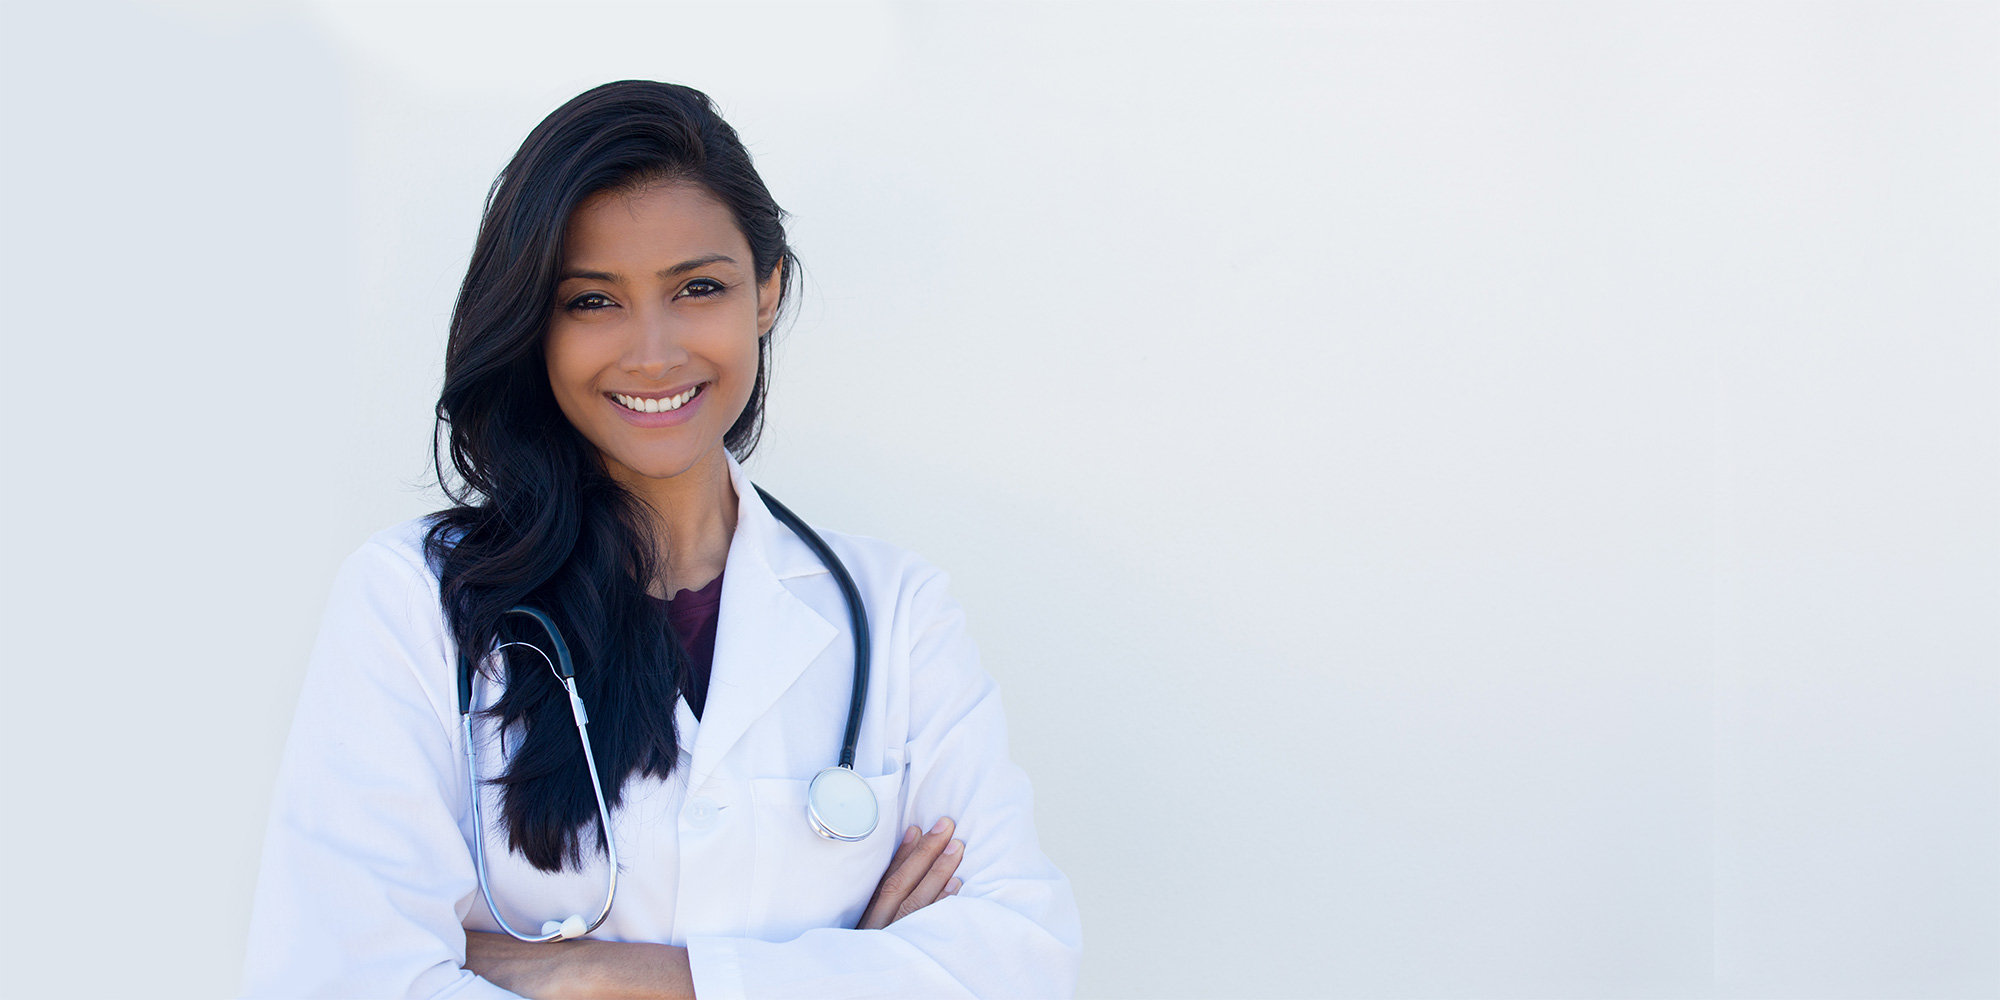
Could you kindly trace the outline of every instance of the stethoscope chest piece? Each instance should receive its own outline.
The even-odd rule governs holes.
[[[833,766],[821,770],[810,782],[807,793],[807,816],[814,831],[824,838],[847,842],[861,841],[875,830],[879,817],[879,808],[873,789],[849,767]]]

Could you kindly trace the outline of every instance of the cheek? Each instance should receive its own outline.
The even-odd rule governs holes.
[[[591,393],[590,381],[595,372],[601,368],[601,363],[591,356],[592,339],[553,323],[546,339],[544,358],[552,389],[558,400],[566,403]]]
[[[729,396],[741,394],[746,400],[755,383],[759,357],[758,345],[750,318],[733,311],[703,318],[698,324],[691,324],[681,344],[710,376],[716,377]]]
[[[731,419],[747,404],[754,392],[759,368],[759,353],[756,340],[751,340],[747,348],[738,343],[732,351],[730,365],[733,382],[730,394],[732,398]]]

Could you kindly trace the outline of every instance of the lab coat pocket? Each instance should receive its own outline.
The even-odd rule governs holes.
[[[895,852],[904,824],[901,811],[902,770],[864,779],[875,795],[880,812],[874,832],[856,843],[821,838],[813,829],[807,814],[808,779],[766,778],[751,780],[756,850],[750,902],[750,935],[766,940],[785,941],[816,928],[851,928],[858,921]]]

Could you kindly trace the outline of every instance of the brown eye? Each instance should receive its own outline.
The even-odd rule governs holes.
[[[703,297],[719,293],[724,290],[724,286],[720,283],[711,279],[700,278],[692,281],[681,290],[680,297]]]
[[[601,293],[592,292],[581,295],[567,303],[566,309],[575,310],[595,310],[609,307],[615,305],[609,298]]]

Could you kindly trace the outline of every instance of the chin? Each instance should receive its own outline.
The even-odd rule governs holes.
[[[646,479],[670,479],[688,472],[699,464],[706,451],[685,451],[676,449],[671,452],[649,450],[610,454],[610,458],[630,472]],[[714,444],[715,448],[723,447],[719,441]]]
[[[658,461],[627,464],[627,469],[643,478],[660,480],[673,478],[685,473],[694,467],[695,462],[690,460],[677,462],[671,461]]]

